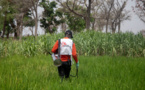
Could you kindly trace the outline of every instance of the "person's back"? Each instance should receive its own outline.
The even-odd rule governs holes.
[[[73,38],[72,33],[70,30],[67,30],[65,33],[65,37],[61,39],[56,41],[55,45],[53,46],[52,51],[54,53],[58,53],[58,47],[60,51],[59,51],[61,62],[62,60],[62,65],[58,67],[59,76],[63,78],[65,75],[65,78],[69,78],[69,76],[71,68],[71,57],[72,55],[74,59],[77,64],[76,65],[78,69],[79,63],[77,58],[77,54],[75,44],[70,38]]]

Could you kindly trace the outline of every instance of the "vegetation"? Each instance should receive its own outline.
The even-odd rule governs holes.
[[[38,31],[38,27],[40,27],[44,29],[45,33],[49,33],[51,34],[57,32],[58,28],[61,31],[65,31],[68,29],[70,29],[75,32],[78,32],[86,30],[90,30],[92,29],[97,31],[98,30],[102,31],[102,30],[106,28],[106,34],[109,30],[109,27],[112,33],[116,33],[118,27],[118,32],[121,32],[120,27],[121,29],[121,23],[126,20],[129,20],[130,15],[129,15],[125,9],[127,1],[125,0],[121,2],[118,0],[117,1],[113,0],[87,0],[89,1],[83,0],[72,0],[74,1],[66,0],[52,0],[54,1],[48,0],[21,0],[21,2],[18,1],[20,0],[0,0],[0,24],[1,22],[0,29],[0,37],[3,38],[7,37],[8,39],[10,34],[13,34],[15,39],[17,39],[21,40],[23,36],[23,32],[29,33],[30,34],[29,31],[24,31],[27,26],[27,30],[29,30],[33,33],[31,35],[35,35],[35,39],[39,33]],[[39,11],[38,11],[40,7],[44,10]]]
[[[145,57],[145,38],[140,34],[134,35],[134,34],[129,32],[125,33],[121,33],[113,34],[107,33],[107,34],[99,32],[93,31],[85,31],[87,32],[83,32],[75,34],[73,39],[76,45],[78,55],[92,56],[92,55],[96,56],[101,55],[105,55],[118,56],[116,55],[126,56]],[[4,57],[5,56],[16,55],[33,56],[41,54],[46,54],[49,52],[51,52],[51,50],[54,44],[59,38],[63,38],[65,34],[61,33],[59,34],[49,34],[40,36],[36,39],[32,38],[34,37],[27,37],[22,39],[24,40],[20,41],[14,41],[10,40],[4,41],[0,41],[0,56]]]
[[[72,90],[87,90],[91,89],[96,90],[105,89],[110,90],[134,90],[145,90],[144,80],[145,82],[145,74],[144,70],[145,66],[145,39],[140,33],[136,34],[130,33],[132,32],[121,33],[121,23],[126,20],[130,19],[129,11],[125,10],[127,0],[122,0],[122,3],[118,0],[72,0],[74,1],[66,0],[58,0],[50,2],[50,0],[21,0],[21,2],[18,0],[0,0],[0,36],[2,39],[0,37],[0,90],[26,90],[30,89],[39,90],[57,90],[55,89],[64,90]],[[55,42],[59,39],[64,37],[64,33],[55,33],[59,27],[62,32],[70,29],[74,32],[74,36],[73,40],[76,46],[80,64],[79,71],[79,78],[74,78],[72,77],[68,80],[64,80],[63,83],[60,83],[60,79],[58,75],[57,69],[54,65],[49,54]],[[45,35],[36,36],[38,35],[37,30],[39,21],[45,31]],[[33,36],[23,37],[23,31],[25,27],[30,28]],[[144,4],[142,0],[140,0],[136,5],[137,12],[143,9],[140,9]],[[38,6],[44,9],[43,13],[38,13]],[[75,74],[75,66],[73,63],[71,74]],[[101,30],[106,29],[106,33],[98,32],[97,30],[103,31]],[[10,38],[8,34],[14,34],[14,38]],[[139,15],[141,20],[144,21],[141,16],[140,16],[142,12],[136,15]],[[111,29],[110,32],[112,33],[108,33],[109,28]],[[33,33],[34,29],[33,28],[35,25],[35,32]],[[8,39],[4,38],[7,37]]]
[[[41,27],[43,27],[45,31],[45,33],[49,33],[47,32],[52,33],[54,33],[56,31],[57,31],[56,25],[57,26],[65,21],[63,19],[59,20],[57,20],[57,19],[62,17],[62,13],[58,11],[53,10],[56,8],[57,3],[54,1],[51,2],[43,0],[41,3],[41,6],[44,8],[43,17],[44,18],[40,19],[41,25]]]
[[[145,13],[144,15],[145,11],[145,1],[143,0],[134,0],[136,5],[135,6],[134,8],[133,6],[133,10],[143,23],[145,23]]]
[[[85,23],[83,19],[78,17],[79,16],[71,16],[71,14],[66,14],[67,19],[67,23],[70,29],[71,30],[77,32],[83,31],[85,28]]]
[[[16,90],[26,90],[30,89],[35,90],[65,90],[63,89],[72,90],[90,90],[88,89],[94,90],[98,89],[99,90],[105,90],[103,89],[110,90],[144,90],[145,88],[144,82],[145,80],[145,76],[144,78],[145,73],[144,70],[145,66],[145,62],[144,58],[137,58],[117,57],[102,56],[94,57],[96,56],[87,57],[81,56],[79,57],[80,63],[78,78],[74,77],[70,77],[70,81],[68,80],[64,80],[63,83],[60,83],[60,79],[58,75],[57,68],[53,65],[53,61],[51,60],[50,56],[40,55],[34,57],[26,58],[23,56],[13,56],[9,57],[1,58],[0,63],[0,89],[3,90],[11,90],[9,89]],[[71,74],[74,75],[75,73],[75,64],[73,64],[72,67]]]

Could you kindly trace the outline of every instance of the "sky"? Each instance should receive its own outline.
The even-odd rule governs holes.
[[[135,2],[132,0],[128,0],[127,4],[125,9],[129,11],[130,11],[131,19],[131,20],[124,21],[121,25],[121,31],[124,32],[130,31],[136,34],[142,30],[145,30],[145,23],[143,23],[133,11],[132,8],[132,6],[135,6]],[[44,32],[43,28],[40,27],[40,22],[38,25],[38,34],[41,35],[39,34],[44,34]],[[29,28],[25,28],[23,31],[23,35],[29,35],[27,34],[31,35],[31,32],[27,29]],[[41,16],[43,9],[39,7],[38,9],[38,13],[40,17]]]
[[[137,33],[141,31],[141,30],[145,30],[145,23],[143,23],[133,11],[132,8],[132,6],[135,6],[135,2],[134,2],[131,0],[129,0],[126,6],[126,9],[132,12],[130,12],[131,18],[132,19],[128,21],[124,21],[122,24],[121,30],[124,32],[129,31],[133,31],[131,32]]]

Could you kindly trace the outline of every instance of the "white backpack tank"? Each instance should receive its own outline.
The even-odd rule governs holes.
[[[72,49],[73,41],[70,39],[60,39],[60,55],[72,55]]]

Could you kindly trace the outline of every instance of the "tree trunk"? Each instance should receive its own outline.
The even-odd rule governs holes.
[[[117,23],[115,23],[114,29],[116,32]]]
[[[13,18],[10,23],[12,28],[13,28],[14,32],[14,39],[18,38],[17,37],[16,32],[16,26],[13,21]]]
[[[112,25],[112,34],[114,34],[116,30],[117,25],[116,22],[113,22]]]
[[[7,40],[9,37],[10,30],[8,28],[7,33]]]
[[[107,19],[106,28],[106,34],[108,31],[108,25],[109,19]]]
[[[86,17],[86,29],[90,29],[90,21],[88,17]]]
[[[92,30],[95,30],[95,22],[92,22]]]
[[[119,18],[118,29],[118,33],[120,33],[121,24],[121,20]]]
[[[106,21],[107,19],[106,26],[106,34],[108,31],[108,25],[110,17],[110,13],[114,4],[114,0],[111,0],[111,5],[108,11],[107,12],[107,16]]]
[[[37,35],[38,23],[37,16],[35,19],[35,37],[36,39]]]
[[[29,30],[31,31],[32,35],[33,36],[34,36],[33,31],[33,27],[30,27]]]
[[[34,15],[35,19],[35,38],[36,38],[38,34],[37,35],[38,25],[38,14],[37,9],[38,5],[37,7],[38,3],[38,1],[35,7],[35,4],[32,5],[34,5],[35,17]]]
[[[5,33],[6,29],[6,25],[7,21],[6,23],[7,16],[7,12],[6,11],[5,16],[3,26],[3,33],[1,37],[4,38]]]
[[[102,23],[100,22],[100,18],[97,22],[98,26],[98,30],[100,31],[104,30],[102,28]]]
[[[17,24],[15,34],[16,34],[16,38],[18,38],[20,35],[20,30],[21,24],[20,20],[17,20]]]
[[[62,23],[61,26],[63,32],[67,31],[66,30],[66,24],[64,23]]]
[[[112,34],[114,34],[115,33],[114,22],[111,23]]]
[[[17,25],[15,30],[14,31],[14,39],[18,39],[19,34],[18,30],[19,31],[20,24],[18,20],[17,21]]]
[[[115,28],[112,28],[112,34],[116,33],[115,32]]]
[[[32,5],[31,9],[32,11],[33,16],[35,20],[35,38],[36,38],[38,34],[37,35],[38,25],[38,12],[37,11],[39,0],[30,0]]]
[[[23,39],[22,38],[23,26],[23,18],[24,14],[22,14],[20,27],[19,28],[20,32],[19,36],[19,40]]]
[[[86,29],[90,29],[90,18],[91,6],[91,0],[89,0],[89,6],[87,7],[87,11],[86,24]]]
[[[22,38],[22,34],[23,30],[23,23],[22,21],[19,31],[20,29],[19,40],[23,39]]]
[[[14,33],[14,39],[17,39],[18,37],[18,35],[15,28]]]

